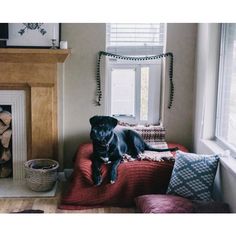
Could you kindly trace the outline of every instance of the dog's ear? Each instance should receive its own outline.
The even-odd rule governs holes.
[[[113,129],[114,128],[117,126],[118,122],[118,120],[117,119],[112,117],[108,117],[109,122]]]
[[[90,118],[89,123],[90,121],[91,126],[95,126],[98,120],[98,116],[94,116]]]
[[[118,124],[118,120],[117,119],[110,116],[94,116],[90,118],[89,121],[92,127],[97,125],[98,124],[102,122],[102,123],[106,122],[104,123],[109,123],[110,126],[112,126],[110,127],[114,129],[117,125]]]
[[[96,116],[98,115],[91,117],[89,121],[92,127],[98,125],[100,123],[107,123],[112,127],[110,128],[115,128],[118,123],[118,120],[112,117],[108,116]]]

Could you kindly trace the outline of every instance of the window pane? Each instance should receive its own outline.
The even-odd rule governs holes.
[[[110,23],[112,24],[107,24],[107,46],[149,46],[163,46],[164,36],[164,24],[162,23],[138,23],[134,24],[126,23]]]
[[[142,67],[141,70],[141,96],[140,113],[140,120],[145,121],[149,120],[148,119],[148,98],[149,80],[149,67]]]
[[[131,68],[127,68],[129,69],[112,69],[111,76],[111,114],[114,115],[118,115],[135,116],[135,69]]]
[[[122,55],[156,55],[162,53],[163,51],[165,32],[165,24],[161,23],[137,23],[133,24],[127,23],[111,23],[106,25],[106,41],[107,51],[117,54]]]
[[[233,145],[236,149],[236,24],[224,24],[222,39],[223,53],[221,57],[220,73],[219,94],[218,100],[217,123],[217,129],[216,136],[228,144]]]

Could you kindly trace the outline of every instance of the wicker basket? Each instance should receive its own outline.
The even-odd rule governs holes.
[[[50,191],[53,187],[57,180],[57,170],[59,166],[59,162],[49,159],[34,159],[28,161],[24,163],[24,167],[26,176],[26,183],[29,188],[34,191],[41,192],[46,191]],[[42,167],[37,169],[36,169],[32,167],[37,166]],[[50,165],[50,168],[46,168],[49,167]]]

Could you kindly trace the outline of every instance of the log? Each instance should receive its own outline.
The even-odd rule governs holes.
[[[0,119],[0,135],[4,133],[9,127],[9,125],[5,125]]]
[[[12,157],[10,149],[6,149],[4,148],[1,153],[0,160],[0,164],[2,164],[9,161]]]
[[[1,135],[0,136],[1,141],[2,145],[4,148],[8,148],[9,146],[12,134],[12,131],[13,130],[9,129],[7,130]]]
[[[12,173],[12,166],[9,162],[1,165],[0,166],[0,178],[5,178],[10,177],[10,176]]]
[[[1,113],[0,111],[0,119],[4,124],[9,126],[11,122],[12,118],[12,114],[10,112],[6,111],[2,111]]]

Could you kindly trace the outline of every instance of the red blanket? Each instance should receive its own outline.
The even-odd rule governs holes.
[[[166,160],[158,162],[145,160],[121,163],[118,168],[118,178],[114,185],[109,183],[108,173],[109,165],[102,165],[101,172],[102,170],[103,183],[99,186],[94,186],[92,180],[91,156],[92,152],[92,144],[84,144],[79,147],[76,157],[73,174],[67,190],[63,195],[61,201],[60,209],[82,209],[88,207],[110,206],[125,207],[130,207],[134,205],[134,198],[138,196],[146,194],[165,193],[167,189],[173,167],[174,162]],[[168,144],[169,147],[179,147],[180,150],[187,151],[186,148],[178,144]]]

